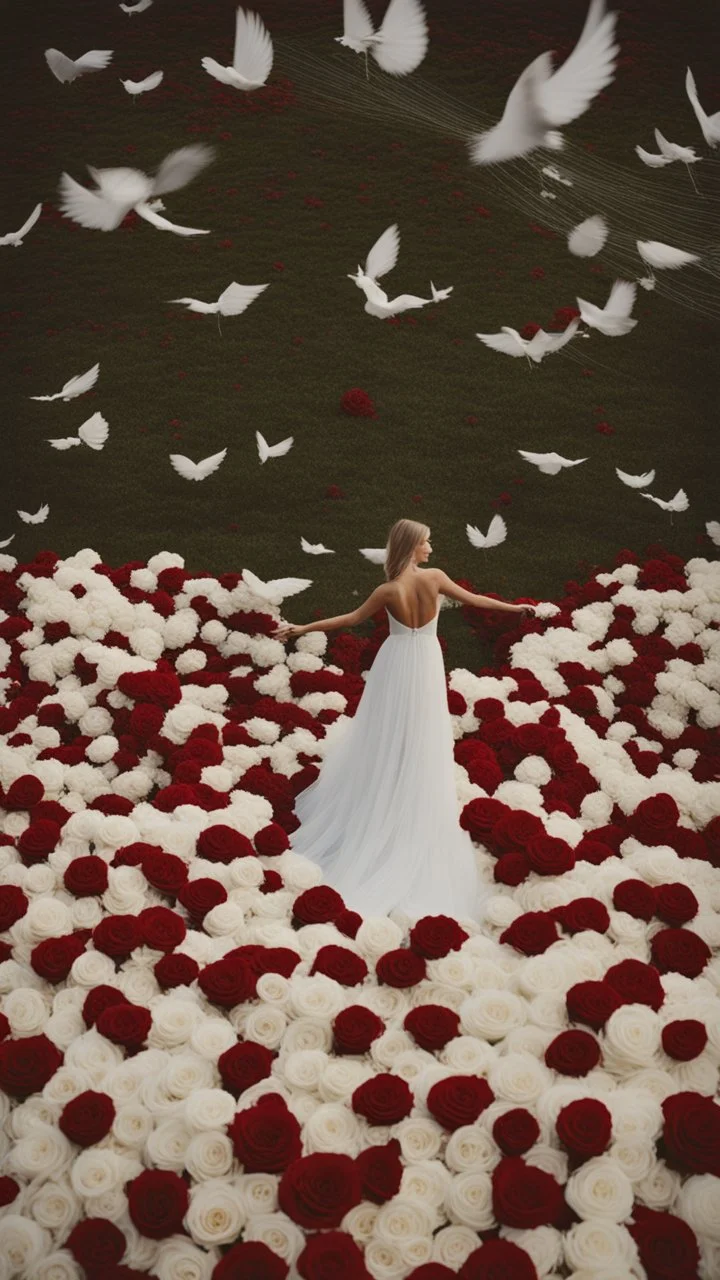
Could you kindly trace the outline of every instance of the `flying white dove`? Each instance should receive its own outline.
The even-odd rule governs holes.
[[[201,481],[218,469],[224,459],[227,452],[227,447],[221,451],[204,459],[197,463],[182,454],[173,454],[169,455],[172,466],[179,475],[188,480]]]
[[[297,594],[312,585],[312,580],[288,577],[272,580],[264,581],[247,569],[243,569],[242,574],[244,581],[254,594],[269,603],[279,606],[286,597]]]
[[[145,92],[150,91],[159,86],[164,77],[164,72],[160,70],[149,75],[140,81],[126,80],[120,79],[123,86],[127,92],[135,97]]]
[[[15,535],[13,534],[7,539],[0,541],[0,549],[3,549],[9,545],[14,539]]]
[[[543,454],[519,449],[518,453],[527,461],[536,466],[543,474],[556,475],[565,467],[572,467],[589,460],[585,458],[571,460],[567,459],[555,452]]]
[[[693,148],[669,142],[656,127],[654,133],[657,144],[663,156],[670,162],[679,161],[685,164],[689,176],[697,193],[699,193],[690,165],[702,160],[702,157],[697,156]]]
[[[323,554],[335,554],[335,550],[326,548],[322,543],[316,544],[312,544],[301,535],[301,548],[307,553],[316,555]]]
[[[113,50],[91,50],[74,61],[57,49],[50,48],[45,51],[45,59],[50,70],[59,81],[65,83],[73,81],[82,74],[103,69],[107,66],[113,56]]]
[[[167,300],[172,303],[184,304],[193,312],[204,314],[218,314],[218,328],[220,328],[220,316],[231,316],[240,314],[269,286],[265,284],[257,286],[245,286],[233,281],[221,294],[216,302],[208,303],[189,297]]]
[[[99,362],[84,373],[68,380],[60,391],[52,395],[34,396],[28,397],[34,400],[41,401],[51,401],[62,398],[65,403],[83,394],[92,388],[98,379],[100,366]]]
[[[121,2],[119,6],[126,14],[130,15],[140,13],[148,9],[153,4],[153,0],[137,0],[136,4],[132,6],[129,6]]]
[[[658,154],[649,152],[639,145],[635,145],[635,151],[639,158],[649,167],[660,168],[672,163],[672,158],[662,153]]]
[[[116,229],[131,209],[158,229],[171,231],[184,236],[210,233],[207,231],[176,225],[161,217],[151,203],[151,197],[180,189],[194,179],[214,158],[213,149],[202,144],[193,144],[170,153],[161,164],[153,179],[138,170],[124,167],[96,170],[87,166],[96,184],[96,190],[91,191],[78,183],[66,173],[62,174],[60,182],[62,212],[84,227],[106,231]]]
[[[254,13],[238,8],[236,18],[235,40],[232,66],[224,67],[211,57],[202,57],[201,64],[207,72],[222,83],[244,91],[249,91],[262,87],[267,80],[273,65],[273,48],[271,39],[260,18]]]
[[[636,284],[620,280],[615,280],[604,308],[599,307],[578,297],[576,301],[584,323],[608,336],[621,336],[630,332],[637,323],[637,319],[630,318],[630,313],[634,304],[636,295]]]
[[[334,38],[341,45],[365,56],[367,74],[367,54],[371,54],[382,70],[395,75],[405,75],[415,70],[424,58],[428,43],[428,29],[423,7],[418,0],[390,0],[384,19],[375,33],[372,20],[363,0],[343,0],[343,36]]]
[[[672,512],[681,512],[688,509],[689,503],[686,493],[683,489],[679,489],[672,499],[665,501],[650,494],[644,493],[639,495],[650,500],[664,510]]]
[[[49,512],[49,504],[45,504],[40,507],[36,513],[32,514],[18,510],[17,513],[23,522],[31,524],[41,523],[45,521]]]
[[[601,215],[593,215],[575,226],[568,235],[568,249],[574,255],[580,257],[593,257],[603,248],[607,239],[609,230],[607,223]]]
[[[367,256],[364,269],[359,265],[356,273],[348,273],[348,278],[352,279],[365,294],[366,298],[364,309],[366,313],[384,319],[401,313],[409,309],[417,309],[446,299],[453,287],[438,290],[431,283],[432,297],[428,299],[409,294],[399,295],[391,301],[377,283],[377,278],[392,270],[396,263],[399,249],[399,232],[396,224],[392,224],[381,235],[372,247]]]
[[[705,525],[706,532],[714,544],[720,546],[720,522],[716,521],[708,521]],[[0,545],[7,545],[7,542]]]
[[[275,457],[284,456],[292,446],[293,442],[292,436],[285,439],[277,444],[270,446],[262,434],[256,429],[256,440],[261,464],[265,462],[268,457]]]
[[[492,349],[516,357],[525,356],[531,369],[530,360],[539,364],[546,355],[557,351],[573,338],[579,327],[579,319],[575,317],[563,332],[551,335],[540,328],[531,339],[524,339],[516,329],[503,325],[500,332],[495,334],[486,334],[476,333],[476,337]]]
[[[612,81],[615,71],[615,56],[620,50],[614,39],[617,14],[605,12],[605,0],[591,0],[583,29],[576,45],[564,63],[553,73],[551,52],[542,53],[523,71],[508,97],[504,112],[498,124],[488,131],[473,135],[470,140],[471,160],[477,164],[494,163],[522,156],[538,147],[558,148],[563,145],[562,136],[554,132],[558,127],[569,123],[585,112],[596,94]]]
[[[637,240],[636,244],[640,257],[651,267],[650,276],[637,281],[646,288],[654,288],[655,282],[655,275],[651,268],[663,269],[677,269],[693,262],[699,261],[699,255],[680,250],[663,242]]]
[[[0,238],[0,246],[11,245],[18,248],[22,245],[24,236],[31,230],[40,216],[42,208],[42,202],[38,202],[24,224],[17,231],[11,232]]]
[[[466,532],[469,540],[475,548],[489,548],[501,544],[507,537],[507,529],[504,519],[497,514],[492,517],[486,536],[482,534],[477,527],[466,524]]]
[[[621,481],[630,488],[642,488],[652,483],[655,477],[655,470],[653,469],[640,475],[633,475],[624,472],[616,467],[616,473]]]
[[[385,564],[387,547],[382,548],[363,548],[359,549],[361,554],[372,563],[378,565]]]
[[[687,95],[692,106],[706,142],[712,148],[717,147],[720,142],[720,110],[709,117],[702,107],[698,98],[694,76],[688,66],[686,75],[685,86]]]
[[[109,426],[102,414],[98,411],[91,416],[78,430],[77,436],[49,439],[51,446],[59,450],[65,450],[77,445],[84,443],[94,450],[101,451],[107,440],[109,432]]]

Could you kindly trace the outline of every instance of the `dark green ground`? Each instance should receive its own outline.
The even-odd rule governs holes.
[[[64,555],[90,545],[113,565],[168,549],[181,553],[193,572],[250,568],[263,577],[308,576],[315,584],[284,611],[296,622],[351,609],[383,578],[356,549],[384,545],[389,525],[402,515],[431,525],[434,564],[488,592],[551,598],[624,546],[640,551],[656,540],[683,556],[712,552],[703,523],[720,517],[715,446],[720,295],[720,158],[707,150],[684,93],[685,66],[691,64],[707,111],[720,109],[717,6],[709,0],[678,6],[664,0],[626,5],[617,30],[623,56],[615,81],[592,109],[568,128],[564,154],[537,153],[575,178],[572,190],[549,182],[559,199],[542,200],[535,169],[523,162],[493,170],[470,167],[462,134],[492,124],[521,68],[545,48],[567,53],[584,21],[585,1],[537,9],[511,0],[481,4],[427,0],[432,47],[419,72],[405,81],[364,73],[362,60],[331,41],[341,30],[341,4],[267,0],[259,7],[276,44],[271,87],[253,96],[225,90],[199,67],[202,54],[230,62],[236,6],[228,0],[158,0],[147,13],[127,18],[114,3],[22,2],[6,6],[2,157],[6,174],[0,232],[19,226],[39,198],[46,214],[20,250],[0,250],[5,279],[1,340],[5,361],[4,478],[9,482],[0,531],[21,560],[49,546]],[[52,211],[61,171],[86,181],[85,166],[131,165],[151,171],[169,150],[200,139],[217,145],[217,161],[190,186],[166,198],[167,217],[213,232],[186,240],[140,224],[108,234],[78,228]],[[633,239],[661,239],[703,255],[703,267],[665,274],[653,293],[638,290],[637,329],[615,341],[597,334],[535,368],[483,348],[473,334],[532,321],[545,325],[578,294],[602,303],[615,275],[640,276]],[[364,315],[362,295],[346,277],[392,220],[399,223],[402,249],[388,291],[427,293],[429,280],[456,287],[450,301],[392,326]],[[217,323],[163,301],[185,294],[214,299],[231,280],[272,285],[243,316]],[[644,169],[631,150],[637,141],[651,151],[656,123],[671,140],[698,148],[698,198],[682,165],[659,172]],[[49,74],[42,53],[49,45],[76,57],[92,47],[116,50],[109,69],[62,86]],[[612,238],[599,258],[579,261],[566,251],[563,231],[595,211],[607,213]],[[674,519],[616,481],[614,466],[633,472],[656,467],[655,493],[667,499],[684,486],[691,508]],[[46,437],[70,434],[98,408],[112,429],[104,451],[50,449]],[[458,613],[443,618],[448,669],[483,659]],[[199,485],[183,481],[169,466],[170,451],[199,459],[228,445],[224,467]],[[96,392],[68,404],[32,402],[27,396],[53,391],[100,359]],[[548,478],[518,458],[517,447],[590,458],[583,466]],[[497,508],[508,520],[508,540],[496,550],[475,551],[465,537],[467,521],[484,529]],[[343,391],[363,386],[378,406],[376,419],[347,419],[338,410]],[[117,77],[139,79],[162,66],[165,84],[133,105]],[[260,467],[253,433],[258,427],[271,443],[293,434],[291,453]],[[22,525],[14,509],[32,510],[51,504],[45,525]],[[299,535],[336,549],[335,556],[306,556]],[[343,500],[324,496],[331,484],[343,489]]]

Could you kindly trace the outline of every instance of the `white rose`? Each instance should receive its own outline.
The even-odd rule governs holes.
[[[190,1039],[189,1046],[192,1051],[210,1063],[216,1063],[219,1056],[237,1043],[237,1038],[231,1026],[223,1017],[206,1016],[195,1025]]]
[[[398,1247],[374,1238],[367,1243],[364,1252],[364,1259],[365,1265],[374,1280],[399,1280],[407,1274],[407,1266]]]
[[[288,1216],[281,1212],[275,1212],[264,1214],[254,1214],[249,1217],[242,1239],[262,1242],[291,1265],[293,1264],[305,1246],[306,1240],[303,1232]]]
[[[50,1009],[48,1000],[37,990],[26,987],[21,987],[7,993],[2,1002],[3,1010],[10,1024],[11,1034],[16,1037],[33,1036],[41,1033],[48,1020]]]
[[[230,1172],[233,1164],[233,1149],[231,1141],[226,1134],[219,1131],[207,1130],[194,1134],[185,1151],[185,1167],[196,1181],[204,1181],[214,1178],[221,1178]]]
[[[655,1067],[646,1067],[629,1075],[623,1083],[643,1091],[653,1097],[660,1103],[671,1094],[677,1092],[677,1087],[672,1077],[668,1072]]]
[[[524,1250],[530,1257],[540,1277],[546,1276],[563,1261],[563,1239],[561,1233],[551,1226],[541,1226],[534,1229],[518,1230],[505,1227],[501,1228],[501,1235]]]
[[[647,1145],[652,1145],[660,1133],[663,1126],[663,1116],[660,1102],[656,1096],[641,1089],[630,1086],[624,1086],[615,1090],[603,1100],[611,1112],[613,1139],[618,1140],[642,1141]]]
[[[87,950],[74,961],[71,967],[70,974],[71,979],[80,986],[90,989],[100,985],[115,985],[116,975],[115,965],[110,957],[98,951]]]
[[[555,1037],[555,1031],[545,1030],[533,1025],[526,1026],[513,1029],[508,1033],[501,1050],[506,1054],[512,1052],[527,1054],[544,1060],[545,1053],[550,1043]]]
[[[33,1274],[34,1269],[48,1252],[51,1246],[51,1235],[37,1223],[17,1214],[10,1213],[0,1219],[0,1258],[6,1263],[8,1280],[13,1276]]]
[[[42,1182],[24,1203],[24,1208],[28,1209],[40,1226],[53,1232],[60,1238],[65,1239],[82,1215],[82,1206],[67,1180],[57,1181]]]
[[[459,1173],[471,1171],[490,1171],[500,1160],[501,1152],[488,1132],[476,1125],[464,1125],[455,1130],[448,1140],[444,1155],[445,1161],[449,1169]]]
[[[624,1138],[611,1144],[607,1153],[608,1157],[614,1161],[630,1181],[634,1184],[638,1183],[649,1174],[654,1162],[655,1155],[654,1149],[644,1142]]]
[[[364,919],[355,937],[355,942],[359,951],[366,959],[375,960],[381,955],[389,951],[399,948],[403,939],[403,931],[398,924],[386,917],[368,917]]]
[[[50,1104],[57,1103],[63,1105],[75,1097],[93,1087],[92,1077],[86,1072],[77,1068],[73,1069],[63,1065],[55,1073],[43,1088],[42,1096]]]
[[[450,1225],[437,1232],[433,1239],[433,1247],[432,1260],[455,1271],[459,1270],[467,1259],[479,1246],[478,1237],[475,1231],[468,1227],[461,1225]]]
[[[217,1246],[234,1242],[245,1225],[246,1219],[238,1189],[226,1179],[212,1179],[191,1187],[189,1208],[183,1223],[196,1244]]]
[[[376,1218],[380,1207],[368,1201],[361,1201],[344,1215],[341,1225],[342,1229],[350,1234],[357,1244],[364,1246],[372,1238]]]
[[[216,1074],[213,1064],[193,1051],[173,1055],[167,1060],[157,1081],[170,1098],[180,1100],[189,1099],[196,1091],[213,1090]]]
[[[68,1250],[60,1249],[49,1253],[36,1264],[32,1280],[82,1280],[85,1273]]]
[[[488,1080],[496,1097],[522,1105],[535,1102],[552,1085],[552,1073],[531,1054],[523,1053],[509,1053],[503,1057],[499,1057],[491,1066],[488,1073]]]
[[[428,961],[427,968],[429,980],[470,990],[473,984],[474,966],[473,957],[453,950],[447,955],[436,960]]]
[[[493,1042],[503,1039],[510,1029],[524,1024],[527,1019],[527,1002],[517,995],[505,990],[486,990],[463,1001],[460,1008],[461,1028],[466,1035]]]
[[[527,1164],[550,1174],[554,1177],[557,1182],[563,1184],[567,1181],[568,1173],[568,1158],[567,1153],[542,1141],[537,1143],[526,1153],[525,1158]]]
[[[274,1213],[277,1209],[278,1178],[274,1175],[266,1173],[241,1174],[236,1181],[244,1211],[248,1216]]]
[[[22,933],[24,938],[34,946],[43,940],[64,935],[71,931],[72,924],[70,908],[66,903],[48,895],[31,901],[22,920]]]
[[[241,1026],[236,1026],[237,1030],[242,1030],[243,1038],[264,1045],[267,1049],[277,1050],[283,1042],[284,1035],[288,1024],[288,1017],[284,1011],[272,1004],[263,1003],[246,1010],[242,1008]]]
[[[39,1130],[49,1129],[54,1131],[59,1113],[58,1108],[41,1097],[34,1096],[10,1110],[8,1100],[5,1099],[6,1114],[7,1118],[6,1128],[10,1136],[17,1139],[33,1136]]]
[[[433,1055],[424,1050],[418,1049],[411,1049],[398,1054],[392,1068],[392,1073],[398,1076],[414,1088],[415,1082],[419,1080],[428,1067],[436,1065],[436,1060]],[[445,1068],[445,1074],[453,1074],[450,1068]]]
[[[317,1091],[323,1102],[338,1102],[347,1101],[358,1086],[373,1076],[372,1068],[362,1062],[349,1058],[340,1057],[329,1059],[317,1083]]]
[[[582,1219],[602,1219],[617,1223],[627,1220],[632,1212],[633,1198],[632,1184],[626,1176],[608,1156],[591,1158],[568,1179],[565,1189],[566,1201]]]
[[[375,1238],[391,1246],[398,1246],[422,1236],[430,1235],[434,1225],[433,1215],[427,1206],[418,1201],[406,1198],[400,1193],[381,1206],[375,1221]]]
[[[445,1211],[450,1221],[473,1227],[477,1232],[491,1229],[495,1222],[495,1218],[492,1203],[492,1183],[488,1174],[481,1171],[469,1170],[454,1176],[445,1198]]]
[[[621,1267],[626,1275],[638,1265],[638,1255],[634,1240],[626,1228],[603,1217],[591,1217],[572,1226],[565,1235],[563,1240],[566,1263],[570,1266],[593,1273],[606,1268],[618,1276]]]
[[[636,1197],[641,1203],[654,1210],[668,1210],[673,1206],[677,1198],[681,1184],[681,1179],[679,1174],[669,1169],[662,1161],[654,1159],[648,1172],[634,1187]]]
[[[289,1005],[290,999],[289,980],[279,973],[264,973],[259,978],[256,984],[256,993],[260,1000],[277,1008],[284,1009]]]
[[[116,977],[116,984],[122,992],[132,1003],[149,1006],[161,990],[152,970],[136,951],[134,960],[126,962],[121,971]]]
[[[185,1123],[192,1132],[201,1132],[207,1130],[219,1130],[229,1125],[235,1114],[235,1097],[221,1088],[201,1088],[195,1090],[188,1096],[184,1107],[183,1118]]]
[[[318,1152],[331,1152],[344,1153],[354,1157],[358,1154],[360,1147],[359,1132],[360,1126],[353,1112],[341,1103],[326,1103],[319,1106],[305,1124],[303,1136],[304,1150],[306,1154]]]
[[[81,1152],[76,1157],[70,1171],[70,1178],[74,1192],[83,1199],[95,1198],[119,1189],[126,1178],[127,1171],[126,1166],[117,1153],[107,1148],[94,1147]]]
[[[384,1032],[373,1041],[370,1048],[370,1056],[373,1062],[383,1070],[391,1070],[394,1063],[401,1054],[415,1048],[415,1043],[411,1036],[400,1027],[395,1027]]]
[[[485,1042],[469,1035],[459,1035],[448,1041],[439,1055],[440,1061],[460,1073],[479,1075],[485,1075],[495,1057],[495,1050]]]
[[[314,1090],[329,1060],[328,1054],[321,1049],[309,1049],[292,1052],[283,1057],[280,1064],[283,1076],[287,1084],[294,1088]]]
[[[44,1034],[59,1048],[63,1051],[84,1032],[86,1025],[80,1013],[68,1010],[54,1013],[48,1018],[44,1028]]]
[[[614,1064],[619,1071],[624,1072],[630,1069],[649,1065],[659,1049],[662,1024],[656,1012],[644,1004],[626,1004],[614,1011],[607,1020],[602,1040],[605,1065],[610,1071]]]
[[[140,1104],[131,1102],[117,1109],[112,1127],[112,1133],[116,1140],[122,1145],[132,1149],[139,1149],[143,1147],[152,1131],[154,1122],[153,1117],[149,1110]]]
[[[435,1121],[421,1116],[411,1116],[393,1126],[393,1135],[400,1142],[402,1158],[408,1163],[432,1159],[437,1156],[441,1148],[444,1132],[440,1125]]]
[[[8,1167],[28,1179],[39,1177],[58,1176],[69,1169],[73,1160],[73,1146],[60,1130],[52,1125],[37,1124],[27,1135],[14,1143],[7,1160]]]
[[[331,1020],[346,1004],[346,993],[339,983],[323,974],[308,976],[294,974],[290,980],[290,1007],[295,1016],[312,1016]]]
[[[387,1022],[395,1018],[401,1020],[411,1007],[411,998],[406,991],[388,986],[373,985],[356,990],[353,1003],[365,1006],[370,1009]]]
[[[171,996],[162,996],[151,1006],[152,1024],[148,1037],[148,1046],[165,1050],[169,1050],[187,1043],[197,1022],[202,1018],[202,1011],[193,1001]]]
[[[329,1053],[332,1046],[332,1030],[329,1021],[319,1017],[309,1016],[298,1018],[288,1024],[283,1035],[282,1046],[283,1052],[288,1054],[302,1050],[323,1050]]]
[[[212,1271],[219,1258],[219,1253],[215,1251],[208,1252],[195,1246],[184,1235],[177,1235],[161,1240],[153,1267],[154,1274],[160,1280],[211,1280]]]
[[[26,872],[24,887],[25,892],[35,895],[46,894],[55,890],[58,878],[54,867],[45,863],[38,863],[28,868]],[[63,886],[57,890],[64,905],[69,906]]]
[[[700,1238],[704,1238],[715,1244],[720,1244],[720,1179],[710,1174],[690,1176],[679,1191],[674,1211],[687,1223]]]
[[[157,1126],[149,1135],[145,1145],[145,1154],[148,1161],[157,1168],[180,1173],[184,1167],[186,1152],[193,1135],[178,1116],[165,1121]]]
[[[581,953],[569,944],[566,950],[560,950],[563,944],[557,943],[544,954],[529,958],[518,972],[518,984],[522,993],[529,998],[546,993],[565,993],[571,986],[580,981],[601,976],[600,967],[596,956],[591,957],[594,972],[587,973],[587,963],[581,963]]]

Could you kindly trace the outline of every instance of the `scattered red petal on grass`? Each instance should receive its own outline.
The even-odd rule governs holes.
[[[218,135],[221,140],[227,141],[232,139],[232,134],[227,131],[223,131]]]
[[[272,264],[274,270],[278,271],[282,271],[286,268],[284,262],[280,261],[277,261]]]
[[[584,367],[581,371],[582,376],[593,376],[593,370],[585,368]]]
[[[466,415],[465,422],[470,425],[476,425],[479,420],[477,416],[473,415]]]
[[[326,489],[325,498],[336,499],[344,498],[346,496],[343,490],[339,486],[332,484]]]
[[[610,435],[615,434],[615,429],[605,421],[601,421],[595,424],[595,428],[596,432],[606,435]]]
[[[232,239],[225,239],[218,243],[220,248],[229,249],[233,248],[233,243]]]
[[[511,494],[507,492],[502,492],[498,497],[497,501],[503,505],[508,505],[512,502],[512,498]]]
[[[485,206],[481,205],[477,205],[472,208],[474,208],[474,212],[480,216],[488,218],[492,216],[489,210]]]
[[[546,273],[544,269],[540,267],[535,267],[531,269],[530,275],[534,279],[540,279],[544,278]]]

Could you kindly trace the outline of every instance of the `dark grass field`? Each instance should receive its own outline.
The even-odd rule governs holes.
[[[203,54],[231,62],[235,6],[230,0],[157,0],[148,12],[128,18],[114,2],[40,0],[5,8],[1,233],[19,226],[39,199],[44,214],[20,250],[0,249],[4,280],[0,337],[4,359],[3,503],[0,537],[21,560],[46,547],[65,555],[90,545],[112,565],[176,550],[193,572],[250,569],[263,577],[302,576],[314,582],[283,611],[294,623],[350,610],[384,577],[357,549],[383,546],[392,521],[406,515],[431,525],[434,563],[485,592],[549,599],[625,547],[640,552],[657,541],[684,557],[713,552],[704,521],[720,518],[717,478],[718,339],[720,335],[720,154],[707,149],[683,89],[688,64],[708,113],[720,109],[718,6],[710,0],[626,4],[617,25],[621,54],[616,78],[586,114],[565,129],[566,149],[491,169],[470,166],[465,136],[496,121],[519,71],[545,48],[565,57],[586,18],[586,0],[537,7],[512,0],[426,0],[432,39],[427,57],[413,77],[392,79],[332,41],[342,31],[341,1],[264,0],[257,5],[275,43],[275,64],[267,88],[247,95],[217,84],[199,65]],[[90,182],[85,167],[133,166],[151,172],[168,152],[196,140],[214,144],[217,159],[192,185],[165,198],[167,218],[213,232],[188,239],[160,232],[132,216],[112,234],[78,228],[56,211],[60,172]],[[579,338],[536,368],[486,349],[474,335],[534,321],[548,328],[557,308],[574,306],[576,294],[602,304],[616,275],[633,280],[646,272],[634,249],[635,238],[661,240],[702,255],[701,265],[659,274],[655,291],[637,290],[637,328],[626,338]],[[383,282],[391,295],[454,284],[450,300],[387,324],[363,313],[363,296],[347,277],[391,221],[401,229],[399,263]],[[271,285],[243,315],[217,322],[165,301],[185,294],[212,301],[233,280]],[[92,48],[115,50],[111,67],[63,86],[48,71],[42,52],[51,45],[75,57]],[[697,147],[697,196],[684,165],[647,170],[632,152],[635,142],[654,151],[654,125],[673,141]],[[564,241],[570,226],[593,213],[605,213],[612,229],[606,249],[594,259],[573,258]],[[690,510],[671,517],[616,480],[614,466],[630,472],[657,469],[652,492],[665,499],[684,487]],[[457,611],[443,616],[447,667],[477,667],[485,659]],[[110,424],[105,450],[52,450],[47,437],[70,435],[98,408]],[[169,466],[171,451],[199,459],[228,446],[223,467],[202,483],[185,482]],[[95,391],[67,404],[33,402],[100,360]],[[518,447],[589,460],[555,477],[544,476],[517,456]],[[485,529],[497,509],[507,519],[508,540],[493,550],[475,551],[466,538],[466,523]],[[363,387],[376,403],[377,417],[352,419],[340,412],[340,397],[351,387]],[[118,81],[165,70],[162,87],[133,102]],[[260,466],[255,429],[272,443],[293,434],[291,452]],[[545,184],[558,199],[542,199],[539,168],[554,163],[575,185]],[[15,508],[31,512],[50,504],[45,524],[22,524]],[[300,550],[300,535],[337,553],[312,557]],[[379,22],[385,3],[368,6]]]

